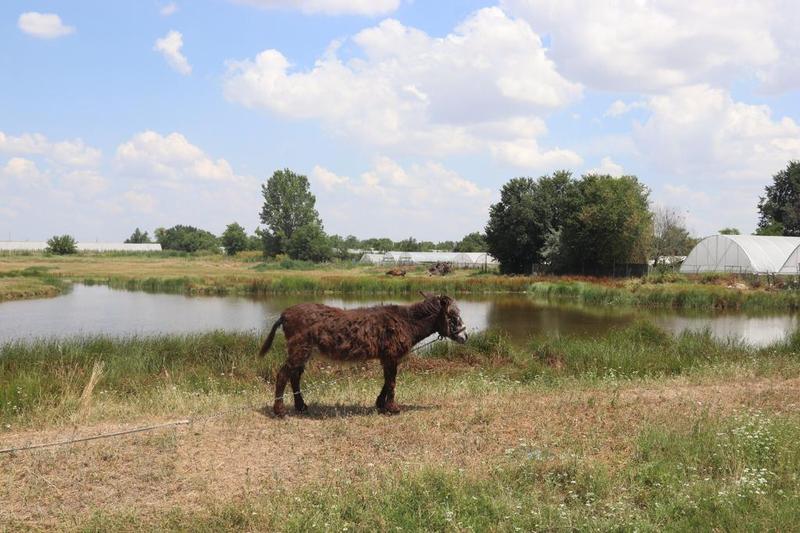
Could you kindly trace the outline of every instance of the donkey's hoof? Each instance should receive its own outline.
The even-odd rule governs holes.
[[[294,408],[297,413],[305,413],[308,409],[308,408],[307,404],[303,403],[299,404],[295,404]]]
[[[283,402],[276,402],[273,406],[273,411],[276,417],[281,418],[285,417],[286,415],[286,410],[284,405]]]
[[[400,413],[401,411],[400,407],[396,403],[392,402],[378,408],[379,413],[389,415]]]

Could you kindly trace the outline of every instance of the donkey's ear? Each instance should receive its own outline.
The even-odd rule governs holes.
[[[434,297],[434,295],[430,292],[420,290],[419,292],[422,297],[427,300]]]

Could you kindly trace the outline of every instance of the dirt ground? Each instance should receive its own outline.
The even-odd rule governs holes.
[[[630,459],[639,429],[648,424],[667,424],[702,413],[725,414],[756,408],[771,412],[796,412],[799,408],[800,379],[741,379],[694,384],[678,379],[664,380],[649,386],[633,385],[616,390],[602,389],[503,392],[473,395],[462,389],[444,397],[419,395],[406,399],[404,412],[392,418],[375,414],[371,403],[336,405],[310,398],[310,414],[277,420],[264,410],[245,410],[215,419],[157,431],[26,452],[0,455],[0,529],[11,521],[41,528],[79,520],[98,509],[110,512],[134,509],[144,516],[176,507],[188,510],[249,495],[294,490],[310,484],[372,483],[391,473],[429,467],[462,468],[478,475],[503,463],[510,451],[521,447],[554,456],[573,455],[613,467]],[[95,434],[169,420],[143,420],[125,427],[106,424],[71,431],[28,431],[3,434],[0,448]]]

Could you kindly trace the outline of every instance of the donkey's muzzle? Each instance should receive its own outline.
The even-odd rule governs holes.
[[[466,332],[466,327],[461,327],[451,335],[451,339],[455,341],[460,344],[462,344],[466,342],[468,338],[468,334]]]

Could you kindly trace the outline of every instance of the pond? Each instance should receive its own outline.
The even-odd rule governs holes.
[[[88,286],[76,284],[71,291],[57,298],[0,303],[0,343],[22,339],[65,337],[100,334],[114,336],[201,332],[215,329],[232,330],[260,330],[271,325],[283,309],[295,303],[313,301],[348,308],[385,303],[406,303],[420,299],[412,296],[356,296],[288,295],[257,297],[227,296],[192,296],[138,292],[111,289],[105,286]],[[708,329],[719,338],[735,337],[757,346],[763,346],[780,340],[797,327],[797,315],[788,313],[751,315],[740,313],[697,313],[631,308],[595,307],[572,304],[556,304],[538,301],[524,295],[460,295],[458,302],[465,323],[471,331],[495,328],[506,331],[514,343],[523,343],[532,336],[601,335],[613,328],[621,328],[638,319],[646,319],[675,334],[688,330]]]

